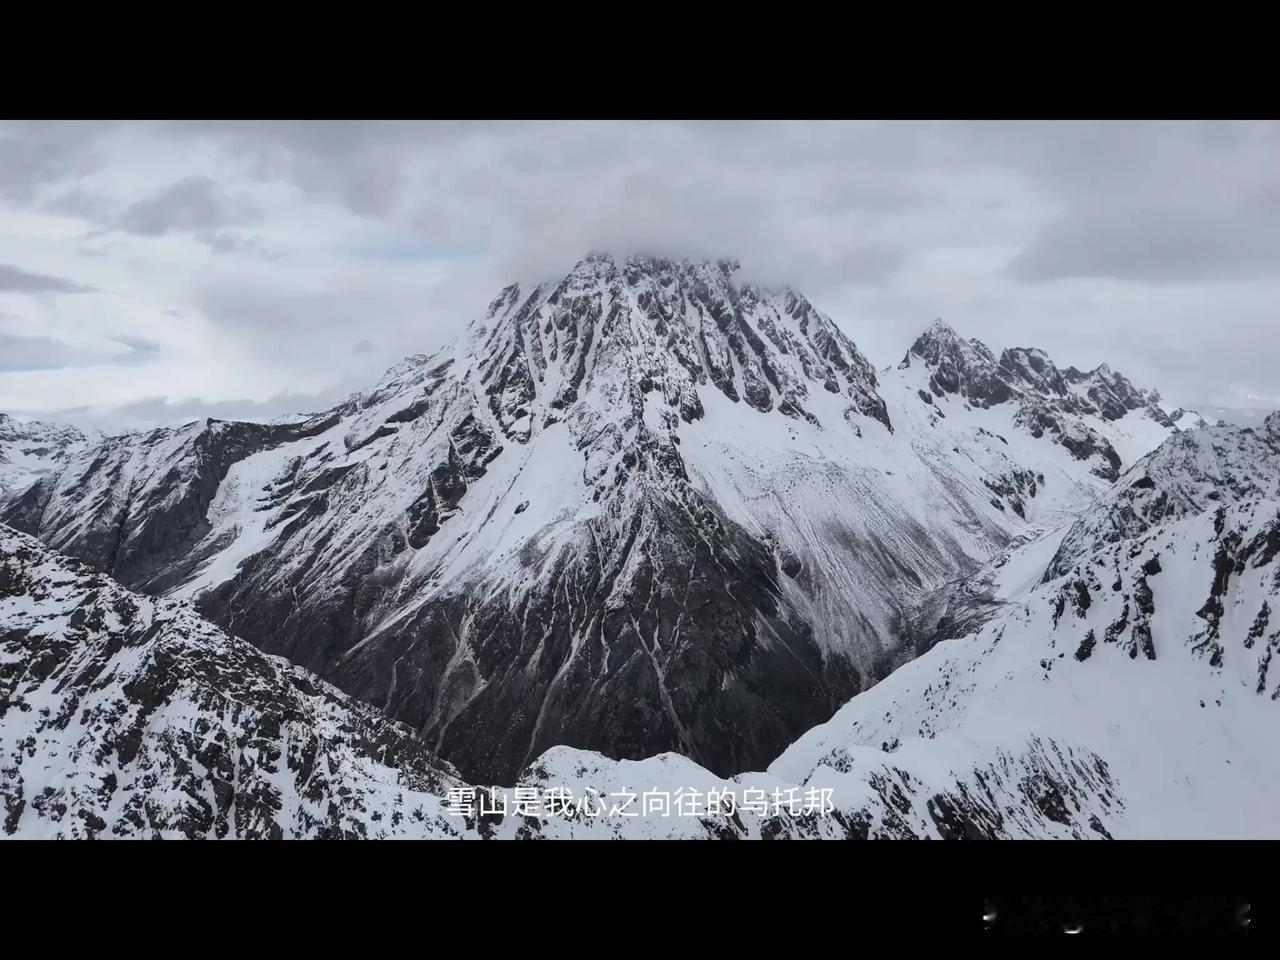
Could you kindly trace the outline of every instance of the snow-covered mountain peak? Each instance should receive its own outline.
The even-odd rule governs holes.
[[[914,342],[899,367],[904,368],[911,366],[913,357],[919,358],[933,373],[932,382],[939,392],[964,394],[982,405],[1001,402],[1010,395],[998,374],[996,357],[987,346],[976,339],[964,339],[949,325],[938,318]]]
[[[102,438],[95,430],[87,432],[68,424],[37,421],[21,421],[0,412],[0,504],[18,494],[41,477],[55,470],[90,443]]]
[[[1195,429],[1210,426],[1210,422],[1197,412],[1179,407],[1173,410],[1169,415],[1169,421],[1181,430]]]
[[[1030,395],[1034,396],[1043,377],[1036,373],[1036,365],[1057,373],[1042,351],[1005,351],[1000,358],[985,344],[975,338],[965,339],[938,319],[914,342],[899,368],[910,368],[914,356],[929,371],[928,388],[935,396],[954,395],[976,408],[988,408]]]
[[[934,320],[916,340],[909,352],[926,358],[939,349],[950,345],[964,346],[973,342],[964,338],[952,327],[940,318]]]
[[[540,429],[565,420],[574,433],[592,432],[615,411],[657,433],[669,431],[677,418],[689,424],[704,415],[700,388],[710,385],[733,403],[743,403],[761,413],[818,423],[814,392],[822,390],[845,399],[835,416],[868,416],[890,427],[871,364],[833,322],[793,290],[767,290],[734,281],[735,262],[595,255],[583,259],[557,284],[507,287],[490,305],[483,320],[472,324],[459,357],[461,373],[476,382],[502,435],[523,445]],[[574,430],[578,418],[591,425],[590,431]]]
[[[453,345],[391,366],[378,383],[321,415],[267,425],[232,423],[129,435],[95,445],[0,512],[0,519],[148,593],[193,599],[211,620],[273,653],[283,654],[410,724],[468,775],[506,782],[545,748],[560,743],[630,758],[674,749],[722,775],[764,762],[803,730],[916,652],[917,636],[903,629],[921,598],[989,563],[1011,545],[1061,525],[1099,494],[1112,473],[1156,444],[1168,430],[1130,415],[1115,423],[1053,408],[984,346],[937,325],[905,368],[876,373],[852,341],[801,293],[738,282],[735,262],[596,255],[585,258],[556,282],[505,287]],[[1020,402],[975,403],[979,374]],[[1027,372],[1053,373],[1041,351],[1010,352]],[[945,369],[968,378],[964,394],[929,387]]]
[[[1003,350],[999,362],[1001,368],[1022,385],[1043,396],[1065,396],[1068,391],[1066,378],[1044,351],[1037,348],[1011,348]]]
[[[21,421],[0,411],[0,443],[10,443],[22,441],[35,444],[42,443],[65,446],[83,442],[101,435],[96,431],[86,431],[69,424],[34,420]]]
[[[913,356],[931,371],[929,386],[936,397],[945,394],[959,395],[976,407],[988,407],[1009,401],[1050,403],[1066,412],[1092,414],[1108,420],[1120,420],[1128,411],[1140,410],[1168,427],[1168,416],[1159,408],[1159,392],[1141,390],[1104,363],[1086,373],[1072,367],[1061,370],[1044,350],[1031,347],[1004,348],[998,356],[985,344],[975,338],[965,339],[942,320],[936,320],[917,338],[898,368],[911,368]]]
[[[1071,367],[1059,369],[1046,352],[1038,348],[1020,347],[1004,349],[999,356],[977,339],[966,340],[940,320],[935,322],[917,339],[894,373],[901,382],[945,416],[952,399],[968,411],[991,411],[991,424],[1001,424],[1011,415],[1009,426],[1036,439],[1044,437],[1067,450],[1074,459],[1090,462],[1092,474],[1108,482],[1118,477],[1122,466],[1151,450],[1175,425],[1160,405],[1158,392],[1140,390],[1104,364],[1085,374]]]

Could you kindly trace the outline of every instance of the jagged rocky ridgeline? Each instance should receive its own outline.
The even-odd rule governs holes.
[[[976,340],[964,340],[939,320],[915,342],[900,365],[905,367],[922,360],[929,370],[928,389],[933,396],[956,395],[974,407],[985,408],[1006,404],[1016,407],[1014,421],[1036,439],[1047,434],[1077,459],[1092,462],[1092,471],[1106,481],[1117,480],[1124,460],[1105,435],[1105,428],[1091,426],[1084,416],[1112,424],[1135,412],[1161,427],[1173,429],[1174,418],[1161,407],[1159,392],[1141,390],[1103,364],[1086,373],[1070,367],[1060,371],[1043,350],[1019,348],[1004,350],[998,359],[988,347]],[[931,404],[929,396],[922,394],[921,400]]]
[[[921,620],[921,610],[948,609],[938,596],[1016,546],[1071,521],[1124,468],[1177,429],[1157,399],[1106,369],[1060,371],[1038,350],[991,351],[939,324],[922,335],[900,365],[879,374],[832,321],[796,292],[736,283],[736,264],[588,256],[559,283],[505,289],[454,347],[399,363],[376,386],[317,416],[269,425],[210,421],[94,442],[7,501],[0,519],[148,594],[194,601],[208,618],[268,653],[281,654],[417,730],[469,779],[508,784],[545,750],[559,743],[628,759],[675,750],[722,776],[762,766],[852,696],[956,629]]]

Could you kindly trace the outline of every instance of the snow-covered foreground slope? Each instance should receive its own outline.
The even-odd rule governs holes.
[[[81,562],[53,554],[37,542],[0,525],[0,795],[4,800],[2,834],[21,837],[247,837],[379,835],[378,825],[411,820],[420,834],[451,834],[438,797],[460,781],[448,765],[435,760],[411,732],[292,665],[227,636],[181,604],[129,593]]]
[[[551,749],[524,771],[514,788],[471,788],[445,763],[434,758],[417,734],[296,667],[225,634],[177,601],[159,601],[126,591],[80,562],[53,554],[33,539],[0,526],[0,836],[25,838],[100,837],[718,838],[739,837],[1079,836],[1103,831],[1116,802],[1106,765],[1093,755],[1034,739],[993,752],[971,769],[917,771],[873,750],[825,763],[796,783],[767,774],[745,774],[727,781],[672,753],[633,763],[561,746]]]
[[[1158,524],[1247,499],[1280,495],[1280,412],[1270,414],[1258,429],[1221,425],[1183,431],[1144,457],[1107,491],[1094,508],[1080,516],[1067,531],[1045,577],[1065,571],[1077,557],[1108,543],[1136,536]]]
[[[1273,612],[1280,600],[1280,501],[1266,497],[1170,522],[1134,540],[1105,545],[1073,564],[1065,574],[1040,585],[973,634],[944,642],[853,700],[831,719],[803,736],[768,768],[781,779],[805,779],[820,765],[879,749],[922,775],[970,765],[997,750],[1034,738],[1101,757],[1112,775],[1115,797],[1104,822],[1112,836],[1130,838],[1274,838],[1280,835],[1280,753],[1274,745],[1280,718],[1280,671],[1272,664],[1280,644],[1280,625]]]
[[[283,655],[423,732],[434,749],[472,778],[506,783],[554,744],[628,759],[676,750],[723,776],[764,765],[804,731],[964,621],[953,588],[1001,557],[1072,521],[1128,463],[1176,429],[1157,401],[1106,368],[1060,371],[1038,350],[993,351],[936,323],[897,366],[879,374],[837,326],[796,292],[763,290],[734,281],[735,264],[588,256],[561,282],[504,289],[453,348],[398,363],[378,385],[319,416],[270,426],[210,421],[104,441],[22,493],[0,519],[148,594],[193,599],[205,616],[270,653]]]

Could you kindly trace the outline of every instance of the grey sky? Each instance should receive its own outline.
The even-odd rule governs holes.
[[[29,293],[46,292],[63,293],[84,292],[86,288],[61,278],[31,272],[6,264],[0,263],[0,293]]]
[[[28,122],[0,123],[0,410],[128,427],[214,415],[271,416],[322,405],[372,380],[399,357],[441,346],[506,283],[556,277],[590,249],[738,257],[748,278],[797,286],[841,324],[879,367],[896,362],[917,333],[937,316],[992,346],[1041,346],[1064,365],[1091,367],[1103,361],[1184,406],[1249,413],[1280,405],[1280,124],[1269,122],[353,122]]]

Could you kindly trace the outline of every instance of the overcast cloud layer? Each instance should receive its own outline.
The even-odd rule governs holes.
[[[870,122],[185,122],[0,122],[0,411],[121,428],[217,417],[264,417],[321,408],[371,381],[400,357],[441,347],[508,282],[557,278],[588,250],[739,258],[746,278],[795,285],[840,323],[879,367],[896,362],[921,330],[937,316],[994,347],[1039,345],[1061,364],[1090,368],[1104,361],[1175,403],[1248,421],[1280,403],[1280,123]]]

